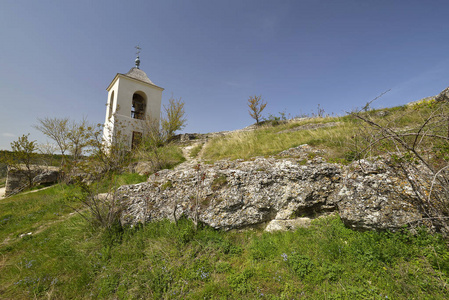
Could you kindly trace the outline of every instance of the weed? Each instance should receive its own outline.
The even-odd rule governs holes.
[[[169,180],[165,182],[161,187],[161,191],[165,191],[166,190],[173,187],[172,182],[173,181]]]
[[[301,278],[305,277],[305,276],[311,272],[314,266],[314,265],[311,259],[307,256],[298,254],[299,253],[293,252],[289,255],[284,254],[285,256],[283,257],[290,269],[294,272]]]
[[[249,268],[245,268],[243,271],[234,273],[229,276],[228,277],[228,282],[231,288],[241,294],[247,293],[251,290],[251,286],[249,282],[249,280],[254,274],[253,270]]]
[[[221,188],[227,184],[227,179],[226,175],[222,174],[214,176],[214,179],[211,185],[211,189],[215,191]]]
[[[231,265],[227,262],[220,262],[222,261],[218,262],[217,263],[215,266],[215,271],[218,273],[227,273],[230,269],[231,271]]]

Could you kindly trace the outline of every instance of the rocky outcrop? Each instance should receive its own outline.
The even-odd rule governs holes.
[[[124,223],[132,223],[167,218],[173,219],[184,215],[194,218],[198,206],[200,221],[216,228],[230,229],[256,225],[267,222],[273,219],[288,219],[296,216],[307,215],[312,215],[316,212],[326,210],[333,211],[336,207],[332,200],[327,199],[330,195],[329,191],[335,191],[334,185],[338,185],[340,180],[340,168],[336,165],[320,163],[318,157],[315,161],[316,167],[312,168],[305,165],[303,159],[307,157],[306,153],[309,148],[302,146],[297,149],[295,158],[287,159],[263,158],[257,158],[251,161],[220,161],[212,165],[183,164],[174,170],[164,170],[151,176],[148,182],[136,185],[120,187],[119,192],[126,205],[126,210],[121,218]]]
[[[9,196],[16,193],[22,189],[29,184],[27,173],[27,172],[29,172],[22,168],[14,168],[8,167],[7,176],[5,187],[5,196]],[[30,171],[32,172],[31,176],[33,177],[35,176],[39,173],[38,169],[34,169]]]
[[[220,161],[212,165],[204,165],[186,164],[174,170],[164,170],[151,176],[148,182],[135,185],[121,187],[118,192],[127,207],[121,219],[125,223],[133,223],[168,218],[172,219],[185,215],[193,219],[198,208],[199,220],[215,228],[230,229],[252,226],[270,221],[274,219],[285,220],[299,216],[313,216],[318,213],[336,210],[336,204],[333,200],[341,180],[341,170],[339,166],[333,164],[321,163],[316,164],[312,167],[298,163],[297,159],[286,159],[264,158],[259,157],[251,161]]]
[[[122,224],[132,224],[168,218],[172,220],[178,219],[183,215],[193,219],[198,215],[199,221],[212,227],[226,230],[254,226],[265,226],[267,231],[291,229],[306,225],[312,218],[338,211],[344,223],[352,228],[365,230],[370,229],[384,229],[395,230],[403,226],[421,219],[421,215],[413,206],[413,191],[406,181],[393,174],[379,162],[360,161],[347,166],[327,163],[319,156],[320,151],[305,145],[281,152],[277,157],[258,157],[248,161],[239,160],[233,161],[225,160],[219,161],[212,165],[204,164],[185,163],[172,170],[163,170],[150,176],[148,182],[120,187],[117,193],[124,207],[121,217]]]
[[[50,184],[55,183],[58,181],[59,175],[59,171],[57,168],[51,169],[47,168],[42,171],[42,173],[37,174],[33,179],[33,184],[37,184],[35,185],[42,184]]]
[[[448,87],[445,89],[436,96],[435,99],[437,101],[448,101],[449,99],[449,87]]]
[[[275,219],[269,222],[265,229],[265,231],[269,232],[294,230],[300,227],[308,227],[311,223],[311,218],[307,217],[299,217],[301,218],[297,218],[289,220],[277,220]]]
[[[59,174],[58,168],[49,166],[32,165],[29,170],[23,165],[12,167],[8,167],[7,177],[6,181],[5,190],[5,197],[16,193],[29,186],[29,174],[32,178],[33,185],[54,183],[57,182]]]
[[[360,160],[349,165],[341,189],[338,193],[338,210],[341,218],[346,225],[352,228],[359,229],[368,229],[395,230],[405,225],[415,224],[423,218],[417,208],[412,204],[417,202],[412,188],[406,179],[401,177],[385,164],[385,162],[380,160],[374,161]]]
[[[134,167],[133,170],[133,172],[137,173],[140,175],[150,174],[153,173],[156,168],[155,168],[151,162],[145,161],[141,161],[143,162],[137,162]]]

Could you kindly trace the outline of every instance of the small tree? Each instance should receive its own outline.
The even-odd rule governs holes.
[[[72,162],[78,162],[83,154],[83,150],[91,144],[91,141],[95,133],[96,128],[88,123],[87,119],[83,118],[80,122],[72,121],[67,118],[49,118],[47,117],[43,119],[38,119],[39,124],[33,127],[37,129],[53,140],[57,144],[62,156],[61,166],[65,164],[67,157],[65,156],[68,151],[71,155]]]
[[[38,119],[39,124],[32,126],[40,131],[48,137],[55,141],[58,146],[62,156],[62,160],[61,164],[63,164],[65,159],[65,154],[69,149],[69,140],[68,136],[69,132],[69,118],[50,118],[46,117],[43,119]]]
[[[161,158],[159,149],[165,145],[168,139],[167,133],[162,130],[158,120],[156,119],[146,118],[145,123],[143,127],[143,132],[142,141],[138,149],[138,156],[150,162],[154,171],[158,171],[164,163]]]
[[[25,135],[22,135],[22,137],[19,137],[17,141],[13,141],[11,144],[12,154],[8,162],[8,165],[13,168],[24,171],[28,182],[28,186],[31,187],[32,183],[35,173],[35,168],[33,165],[37,155],[36,153],[37,145],[36,141],[28,141],[29,134]]]
[[[180,98],[175,100],[172,96],[169,100],[169,105],[167,106],[164,105],[164,109],[166,116],[161,119],[161,124],[163,132],[166,134],[168,140],[172,139],[176,131],[183,129],[186,125],[187,120],[185,118],[184,102]]]
[[[91,126],[86,127],[86,140],[84,146],[88,155],[88,156],[84,158],[78,166],[85,172],[91,175],[92,177],[97,178],[116,172],[120,172],[125,165],[129,164],[130,154],[127,142],[128,136],[126,136],[122,133],[121,126],[117,125],[117,129],[113,137],[106,147],[104,132],[102,124],[97,124],[96,128]]]
[[[39,164],[44,165],[53,165],[53,163],[55,159],[55,154],[58,150],[58,146],[54,144],[50,143],[46,142],[48,143],[38,145],[38,150],[41,155],[42,159],[41,158]]]
[[[261,95],[258,96],[254,95],[256,96],[251,96],[249,97],[247,105],[248,105],[249,109],[248,111],[251,117],[256,120],[256,123],[259,124],[262,115],[261,114],[265,107],[266,107],[267,103],[262,100]]]
[[[79,160],[83,153],[83,149],[88,146],[91,139],[94,134],[94,126],[88,124],[87,119],[83,118],[81,122],[72,121],[68,128],[67,138],[68,140],[68,149],[69,149],[73,159],[75,162]]]

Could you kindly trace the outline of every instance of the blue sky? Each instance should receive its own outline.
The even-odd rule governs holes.
[[[208,132],[238,129],[254,123],[247,111],[247,98],[253,95],[262,95],[268,104],[263,114],[277,114],[284,111],[292,116],[316,112],[318,105],[330,114],[341,115],[363,105],[386,90],[392,90],[375,103],[376,108],[394,106],[437,94],[449,85],[449,17],[449,1],[359,1],[299,1],[243,1],[186,1],[45,1],[2,0],[0,14],[0,149],[10,149],[9,144],[19,136],[29,133],[31,139],[44,143],[47,139],[32,127],[40,117],[69,117],[78,121],[86,116],[91,123],[103,123],[106,110],[107,87],[117,73],[126,73],[134,64],[136,44],[141,46],[141,67],[155,84],[165,88],[162,100],[166,104],[171,96],[184,99],[188,122],[184,132]]]

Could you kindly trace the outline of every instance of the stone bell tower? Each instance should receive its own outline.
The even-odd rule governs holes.
[[[140,64],[140,47],[137,46],[137,57],[135,61],[135,66],[128,73],[124,74],[117,73],[112,81],[107,88],[108,96],[103,136],[104,134],[105,146],[108,148],[119,140],[129,146],[129,149],[133,149],[138,143],[142,137],[144,129],[148,126],[149,122],[159,122],[162,92],[164,89],[154,84],[148,77],[145,72],[139,68]]]

